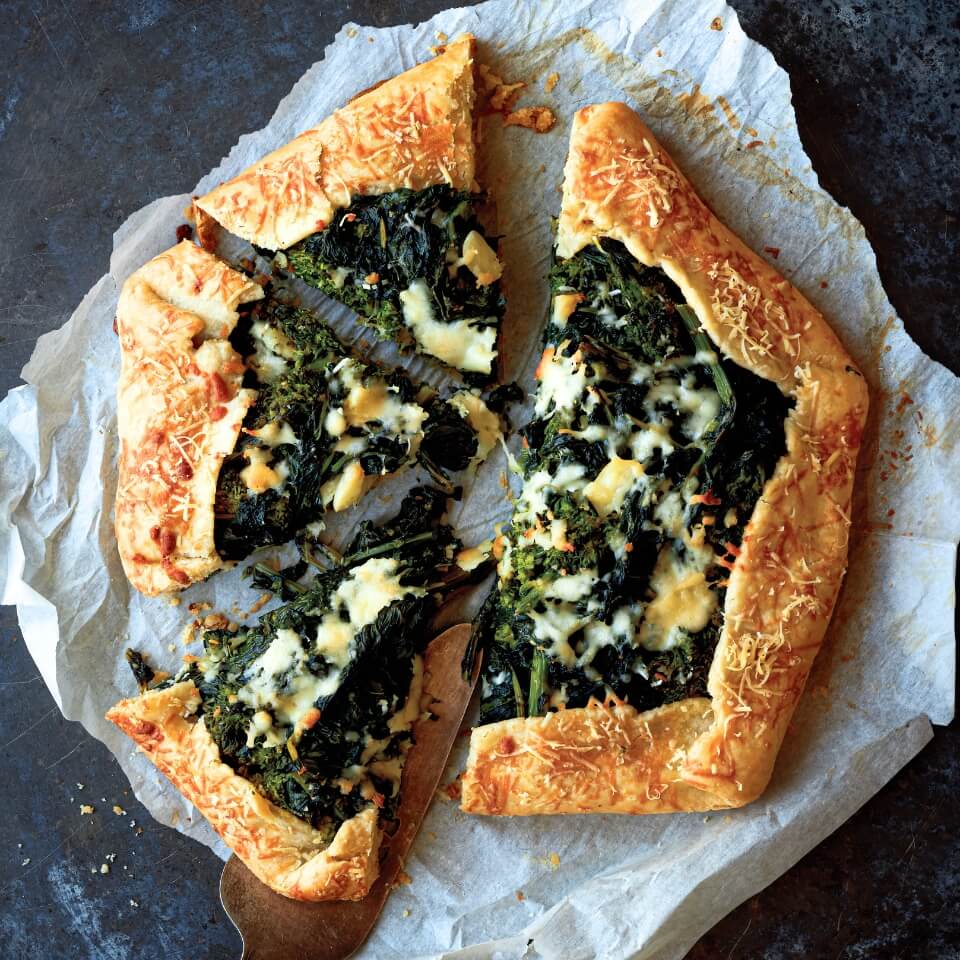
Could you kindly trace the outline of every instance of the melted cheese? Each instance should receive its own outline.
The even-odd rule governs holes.
[[[540,365],[540,386],[537,392],[535,411],[538,417],[543,417],[552,409],[559,411],[572,411],[580,403],[587,386],[586,366],[578,353],[565,357],[562,346]]]
[[[462,390],[451,395],[449,402],[469,423],[476,434],[478,443],[477,450],[472,462],[478,464],[483,463],[501,439],[500,421],[496,414],[488,408],[481,398],[478,392]]]
[[[245,431],[251,436],[255,437],[262,443],[271,448],[281,445],[297,443],[297,438],[291,426],[285,421],[273,421],[258,429]]]
[[[422,349],[452,366],[463,371],[487,373],[491,368],[497,353],[495,346],[497,332],[495,326],[476,327],[472,325],[473,321],[464,319],[446,323],[437,320],[434,315],[431,292],[425,280],[415,280],[408,289],[399,294],[404,320]]]
[[[548,603],[544,612],[532,611],[529,616],[534,625],[534,636],[543,643],[548,655],[560,660],[570,667],[577,662],[577,657],[569,638],[591,621],[589,617],[581,617],[571,605],[566,603],[552,604]]]
[[[372,558],[352,570],[331,595],[330,610],[318,624],[316,635],[309,647],[295,630],[279,629],[270,645],[247,669],[244,682],[237,694],[239,699],[256,710],[248,730],[248,745],[252,746],[257,736],[264,735],[266,746],[276,746],[284,741],[283,728],[294,727],[319,698],[332,695],[338,688],[342,672],[354,654],[354,639],[362,629],[375,621],[382,610],[397,600],[409,595],[422,596],[426,592],[422,588],[401,585],[397,573],[397,560],[389,558]],[[325,677],[318,677],[306,668],[307,661],[312,654],[321,654],[332,667]],[[406,723],[408,714],[404,713],[400,723]]]
[[[558,599],[569,602],[575,603],[589,596],[598,580],[598,574],[596,568],[581,571],[575,574],[560,577],[550,583],[544,592],[545,597]]]
[[[248,446],[243,449],[244,456],[248,461],[248,465],[240,471],[240,478],[250,494],[261,494],[271,489],[277,490],[281,489],[286,479],[285,472],[269,465],[272,460],[272,454],[270,450],[255,446]]]
[[[481,286],[489,285],[502,277],[502,266],[499,261],[496,254],[479,232],[472,229],[466,236],[463,243],[461,263],[468,268]]]
[[[304,668],[308,654],[298,633],[290,629],[280,629],[270,645],[248,668],[246,683],[236,692],[240,701],[257,709],[248,732],[248,746],[252,746],[255,738],[260,734],[265,734],[265,746],[275,746],[284,741],[277,727],[292,726],[312,706],[317,695],[315,691],[316,678]]]
[[[471,572],[476,569],[490,557],[493,544],[492,540],[489,539],[480,543],[473,547],[463,549],[456,554],[455,561],[456,565],[462,570],[466,572]]]
[[[329,505],[335,512],[343,511],[354,505],[361,499],[366,488],[366,477],[359,461],[353,460],[347,464],[339,475],[325,482],[321,488],[321,495],[325,504]]]
[[[352,360],[347,360],[336,366],[335,371],[348,391],[340,412],[346,426],[362,426],[375,421],[381,423],[386,430],[397,435],[414,435],[420,432],[428,413],[416,403],[404,403],[400,399],[395,388],[390,387],[382,377],[368,376],[364,384],[363,367]],[[331,426],[340,426],[335,417],[331,422]],[[339,430],[334,435],[340,435],[344,430]]]
[[[681,631],[695,633],[705,628],[717,606],[717,596],[707,582],[703,571],[692,564],[681,564],[671,550],[665,549],[660,554],[649,585],[655,597],[646,605],[644,622],[638,638],[640,644],[650,650],[671,649],[682,637]]]
[[[582,295],[576,292],[565,293],[557,293],[553,298],[552,313],[551,320],[554,325],[561,329],[565,327],[570,317],[575,312],[578,305],[583,299]]]
[[[622,459],[616,456],[602,468],[595,480],[586,486],[582,491],[601,517],[620,510],[626,496],[644,474],[643,466],[635,460]]]

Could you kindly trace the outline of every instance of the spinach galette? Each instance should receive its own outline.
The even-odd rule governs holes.
[[[483,459],[497,441],[498,420],[476,393],[463,388],[444,399],[430,387],[413,382],[401,371],[366,362],[346,349],[320,317],[267,285],[266,289],[190,242],[183,241],[137,270],[124,284],[116,314],[122,361],[118,389],[119,481],[116,499],[116,533],[123,566],[132,585],[149,595],[179,590],[262,546],[285,543],[320,519],[325,510],[342,511],[354,505],[380,479],[414,463],[425,467],[436,483],[453,492],[445,471],[461,471]]]
[[[762,793],[832,611],[845,567],[853,477],[867,406],[866,383],[823,318],[798,292],[716,219],[637,115],[623,104],[612,103],[579,110],[573,125],[551,282],[553,298],[540,365],[534,417],[524,431],[523,482],[511,525],[496,539],[499,585],[484,609],[480,626],[488,641],[480,725],[473,730],[462,809],[489,814],[604,812],[638,813],[709,809],[743,805]]]
[[[493,378],[503,303],[499,290],[501,266],[476,215],[475,150],[473,137],[474,77],[474,39],[466,36],[448,45],[432,60],[395,77],[361,95],[317,125],[194,202],[200,241],[213,248],[216,223],[274,256],[274,264],[350,307],[379,337],[414,347],[459,371],[474,385]]]
[[[424,656],[430,665],[430,620],[446,590],[470,576],[455,565],[459,543],[442,520],[447,496],[434,488],[416,488],[405,499],[396,518],[380,527],[364,521],[342,559],[305,583],[263,571],[256,581],[290,600],[247,627],[205,630],[202,655],[189,657],[178,675],[152,686],[153,673],[140,657],[130,656],[142,694],[119,703],[107,713],[204,816],[257,877],[282,895],[301,900],[358,899],[367,894],[379,871],[379,849],[385,824],[394,818],[405,757],[414,739],[413,724],[423,715]]]

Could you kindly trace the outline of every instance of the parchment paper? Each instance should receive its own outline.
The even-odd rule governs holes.
[[[572,112],[591,102],[623,98],[638,108],[714,210],[752,246],[767,255],[824,312],[870,381],[873,402],[855,503],[849,572],[835,619],[783,749],[772,785],[761,801],[728,815],[490,819],[465,817],[441,791],[406,865],[413,882],[395,892],[362,956],[549,957],[679,958],[721,916],[783,872],[876,792],[931,737],[930,722],[945,724],[952,718],[954,570],[959,529],[958,381],[911,342],[883,292],[872,253],[859,223],[822,191],[799,141],[787,77],[766,50],[744,36],[732,10],[717,0],[677,2],[495,0],[478,7],[448,11],[417,27],[343,27],[321,62],[308,69],[263,131],[243,137],[227,159],[194,189],[201,193],[328,114],[350,95],[427,57],[437,34],[476,33],[483,59],[503,77],[532,84],[521,105],[549,104],[561,118],[557,129],[543,137],[490,118],[483,125],[484,182],[496,195],[507,270],[506,374],[527,386],[548,300],[544,283]],[[0,597],[16,606],[27,644],[60,708],[113,750],[151,813],[226,855],[209,827],[102,716],[133,684],[120,653],[129,644],[174,669],[184,651],[179,639],[190,601],[203,599],[226,611],[247,608],[256,596],[233,571],[188,591],[180,608],[130,592],[121,570],[111,529],[116,450],[114,394],[119,352],[111,327],[120,283],[134,268],[172,243],[188,194],[157,201],[132,216],[117,233],[110,273],[94,286],[65,327],[41,338],[19,387],[0,406]],[[466,543],[478,541],[509,511],[499,479],[506,460],[498,453],[453,516]],[[405,482],[390,482],[363,508],[383,515],[397,502]],[[324,303],[341,334],[360,336],[345,311]],[[330,526],[335,540],[362,516],[354,512]],[[446,376],[419,360],[412,370],[439,384]],[[463,765],[464,740],[447,768],[448,782]],[[543,82],[555,70],[560,82],[547,94]]]

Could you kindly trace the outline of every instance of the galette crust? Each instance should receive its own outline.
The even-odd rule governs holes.
[[[472,123],[474,38],[467,35],[447,45],[436,57],[378,85],[227,182],[194,201],[199,240],[211,249],[216,223],[248,241],[271,250],[285,249],[330,224],[337,210],[349,205],[353,195],[377,195],[405,188],[417,190],[443,183],[465,190],[473,189],[475,162]]]
[[[223,761],[202,717],[195,717],[201,698],[192,681],[188,680],[117,703],[106,716],[129,736],[171,782],[200,811],[226,843],[261,881],[283,896],[308,901],[339,899],[356,900],[366,895],[378,875],[381,833],[375,808],[366,809],[342,824],[328,846],[321,833],[290,813],[275,806]]]
[[[222,460],[233,450],[245,415],[257,394],[240,386],[245,365],[227,340],[237,321],[239,305],[262,298],[262,288],[189,241],[183,241],[138,269],[123,285],[117,311],[117,327],[122,355],[118,391],[119,477],[115,506],[115,528],[122,564],[131,584],[146,595],[177,591],[223,566],[214,544],[214,498]]]
[[[625,104],[609,103],[583,108],[574,117],[558,232],[557,255],[568,258],[600,236],[620,240],[641,263],[662,268],[681,290],[715,344],[736,363],[773,382],[796,403],[784,426],[787,447],[755,508],[728,583],[722,632],[708,679],[709,698],[690,699],[641,713],[619,701],[560,711],[541,718],[509,720],[473,729],[461,807],[472,814],[514,814],[597,812],[644,813],[702,810],[741,806],[758,797],[766,787],[789,722],[830,619],[846,565],[851,492],[868,402],[865,381],[822,316],[799,292],[715,218],[641,119]]]

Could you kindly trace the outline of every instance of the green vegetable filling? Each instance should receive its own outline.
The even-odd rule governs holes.
[[[441,324],[469,323],[470,331],[497,330],[505,307],[496,282],[481,283],[463,261],[464,242],[471,233],[484,234],[473,210],[478,197],[442,184],[418,191],[405,189],[379,196],[356,196],[333,223],[284,252],[290,269],[296,276],[354,310],[381,338],[404,344],[420,341],[420,348],[459,369],[470,371],[466,379],[479,385],[489,380],[493,373],[491,357],[482,364],[445,351],[434,342],[422,338],[405,316],[402,295],[419,281],[427,285],[430,315]]]
[[[417,462],[449,493],[455,490],[446,473],[467,468],[478,449],[477,433],[467,418],[429,388],[414,384],[403,372],[356,360],[316,313],[270,296],[252,306],[238,325],[232,342],[251,367],[246,383],[257,390],[257,400],[249,410],[237,449],[226,459],[220,471],[215,502],[217,552],[226,559],[239,560],[258,547],[286,542],[319,518],[330,505],[339,510],[361,495],[361,479],[385,476]],[[338,482],[348,483],[354,472],[351,496],[339,492]]]
[[[604,240],[555,265],[549,276],[555,304],[547,329],[534,419],[522,430],[527,446],[522,462],[524,483],[511,526],[503,532],[499,585],[488,599],[477,623],[478,639],[490,646],[483,682],[481,723],[541,713],[565,705],[573,708],[614,693],[640,710],[707,693],[707,677],[722,625],[726,578],[759,495],[785,450],[784,421],[792,404],[775,386],[720,356],[675,285],[660,270],[639,265],[620,242]]]
[[[224,760],[275,804],[313,825],[329,842],[342,822],[375,805],[386,819],[394,815],[403,756],[411,742],[410,722],[397,723],[411,689],[415,657],[422,653],[430,636],[429,623],[443,590],[462,579],[451,560],[460,544],[442,521],[447,495],[433,488],[416,488],[405,498],[396,518],[380,526],[364,521],[341,563],[316,574],[306,585],[296,580],[298,568],[277,573],[260,567],[253,584],[293,599],[238,632],[206,630],[203,656],[164,685],[191,678],[202,696],[199,711]],[[340,629],[346,630],[350,644],[345,650],[335,642]],[[387,600],[372,602],[377,583]]]

